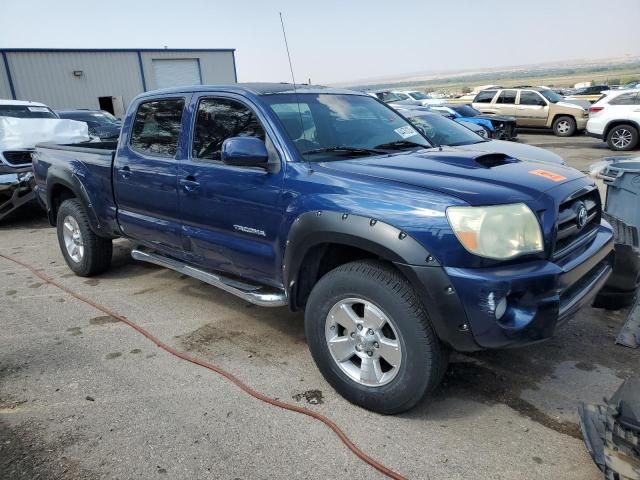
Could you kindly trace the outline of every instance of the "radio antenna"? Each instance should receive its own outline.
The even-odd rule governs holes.
[[[301,111],[300,103],[298,94],[297,89],[292,62],[287,39],[283,17],[281,12],[279,12],[282,30],[289,64],[291,76],[293,84],[294,94],[296,98],[297,107],[299,115],[300,122],[302,134],[302,138],[306,140],[303,118]],[[306,160],[309,172],[310,174],[312,171],[311,166],[308,157],[303,154],[303,158]]]

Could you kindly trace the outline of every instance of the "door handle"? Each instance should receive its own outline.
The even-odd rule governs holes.
[[[183,189],[188,192],[191,192],[197,189],[200,185],[195,178],[195,177],[191,175],[181,179],[180,180],[179,182]]]
[[[121,176],[125,178],[129,177],[132,173],[132,172],[129,166],[124,166],[120,171]]]

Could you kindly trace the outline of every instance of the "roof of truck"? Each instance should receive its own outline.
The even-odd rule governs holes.
[[[229,84],[207,85],[196,85],[176,87],[146,92],[140,96],[145,96],[161,94],[199,92],[216,90],[231,91],[240,91],[252,93],[258,95],[262,95],[282,93],[294,93],[294,87],[292,83],[286,83],[243,83]],[[334,94],[352,94],[363,95],[363,93],[350,90],[329,87],[318,85],[300,84],[296,84],[296,89],[297,93],[317,93]]]

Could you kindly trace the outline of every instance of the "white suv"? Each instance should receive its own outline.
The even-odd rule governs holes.
[[[627,151],[636,148],[639,142],[640,126],[640,90],[635,89],[631,90],[618,90],[605,92],[603,96],[589,108],[589,119],[586,126],[587,134],[607,142],[610,149],[618,151]]]

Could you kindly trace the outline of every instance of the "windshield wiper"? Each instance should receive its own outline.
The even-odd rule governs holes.
[[[335,146],[331,147],[326,147],[314,149],[309,150],[301,152],[302,155],[310,154],[323,153],[329,153],[333,152],[342,153],[340,152],[351,154],[363,154],[367,155],[374,154],[383,154],[388,153],[382,150],[372,149],[360,148],[345,146]]]
[[[399,140],[391,142],[382,144],[375,146],[376,149],[393,149],[412,148],[416,147],[425,148],[431,148],[428,146],[424,145],[414,142],[406,140]]]

